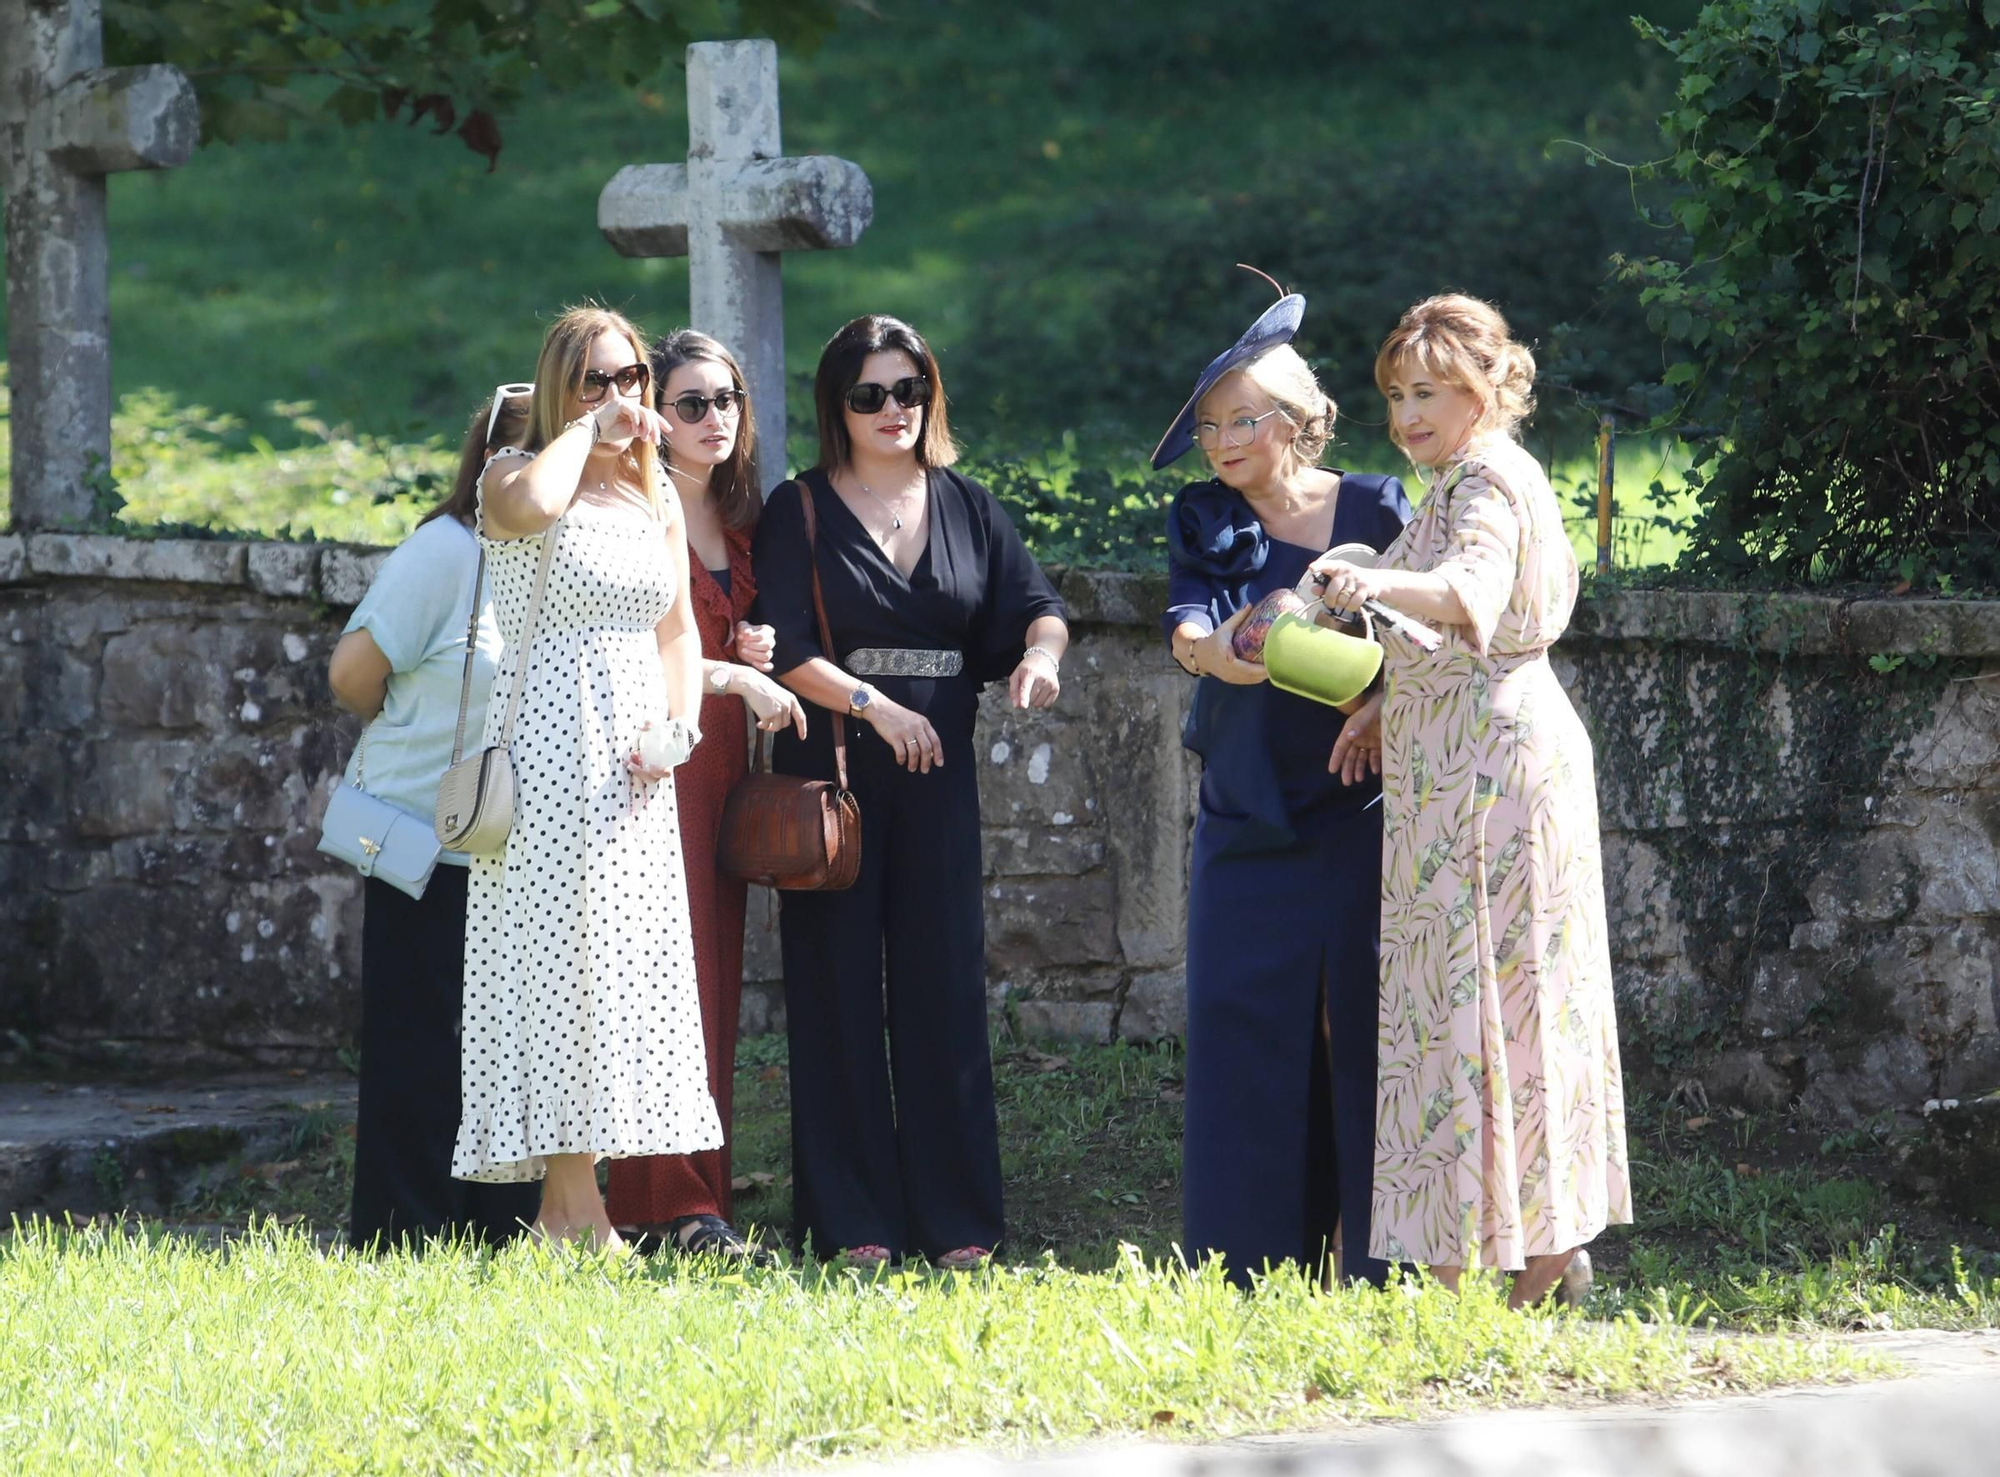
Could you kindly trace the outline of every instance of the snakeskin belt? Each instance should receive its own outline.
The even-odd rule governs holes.
[[[848,653],[844,664],[851,673],[862,676],[933,678],[956,677],[964,670],[964,654],[957,650],[929,650],[894,648],[862,648]]]

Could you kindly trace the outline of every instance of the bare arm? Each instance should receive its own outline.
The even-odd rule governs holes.
[[[1363,568],[1342,561],[1323,558],[1313,565],[1314,572],[1330,576],[1324,599],[1329,608],[1346,609],[1365,599],[1376,599],[1405,614],[1422,620],[1455,625],[1470,624],[1471,618],[1455,588],[1440,574]]]
[[[1059,662],[1065,653],[1070,639],[1069,629],[1063,618],[1056,615],[1043,615],[1032,622],[1028,628],[1025,645],[1030,648],[1040,647],[1046,649]]]
[[[808,701],[833,712],[848,713],[851,696],[863,683],[824,657],[814,657],[781,675],[779,681]]]
[[[1234,635],[1254,608],[1246,604],[1233,613],[1221,626],[1205,633],[1194,622],[1183,622],[1177,627],[1173,638],[1177,660],[1184,645],[1187,655],[1183,668],[1198,676],[1212,676],[1232,685],[1254,685],[1268,680],[1267,670],[1261,662],[1245,661],[1236,654],[1233,644]]]
[[[671,576],[676,595],[665,617],[656,625],[656,638],[667,689],[668,714],[698,728],[704,663],[691,599],[687,595],[689,573],[685,523],[676,511],[665,532]]]
[[[1059,665],[1069,643],[1069,630],[1062,617],[1048,613],[1033,620],[1027,630],[1024,655],[1011,677],[1009,687],[1011,704],[1017,708],[1044,708],[1052,705],[1060,693]]]
[[[589,417],[573,423],[531,459],[510,458],[489,468],[482,497],[483,523],[489,537],[502,540],[524,537],[543,532],[561,518],[578,491],[586,458],[595,442]]]
[[[665,426],[658,415],[644,405],[612,395],[591,411],[580,416],[531,459],[512,458],[493,468],[482,497],[485,532],[492,538],[506,540],[538,534],[554,524],[568,508],[579,488],[588,456],[598,440],[637,436],[657,439]]]
[[[928,719],[871,689],[871,700],[861,717],[893,751],[898,763],[911,770],[925,773],[943,764],[941,741]],[[779,676],[781,682],[806,700],[834,712],[847,714],[854,691],[866,684],[823,657],[814,657]]]
[[[381,710],[385,701],[387,682],[392,670],[390,663],[366,628],[343,634],[329,660],[328,681],[336,704],[366,720],[372,720]]]

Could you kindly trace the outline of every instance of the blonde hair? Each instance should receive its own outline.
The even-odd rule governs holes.
[[[1316,466],[1328,445],[1332,442],[1338,407],[1320,385],[1310,365],[1288,344],[1280,344],[1239,368],[1246,379],[1269,398],[1295,429],[1289,447],[1302,465]]]
[[[1374,363],[1374,381],[1385,396],[1398,370],[1411,366],[1473,394],[1482,400],[1482,412],[1474,430],[1497,428],[1511,438],[1534,409],[1533,385],[1536,368],[1531,350],[1514,340],[1504,316],[1490,303],[1461,293],[1429,297],[1408,309],[1380,347]],[[1399,435],[1392,416],[1389,429],[1393,440]]]
[[[579,398],[592,344],[605,332],[618,333],[631,344],[634,363],[650,364],[641,331],[622,315],[594,304],[567,308],[548,330],[536,364],[528,451],[537,452],[554,440],[585,408]],[[622,456],[635,482],[642,488],[654,513],[661,513],[660,480],[653,443],[636,437]],[[650,390],[643,403],[652,404]]]

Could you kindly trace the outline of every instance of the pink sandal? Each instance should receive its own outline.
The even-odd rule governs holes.
[[[892,1252],[885,1246],[874,1244],[866,1244],[843,1249],[837,1254],[835,1260],[840,1266],[866,1270],[872,1270],[882,1267],[892,1260]]]
[[[935,1259],[935,1265],[944,1270],[955,1272],[967,1272],[979,1270],[991,1262],[992,1252],[988,1249],[975,1246],[967,1246],[943,1253]]]

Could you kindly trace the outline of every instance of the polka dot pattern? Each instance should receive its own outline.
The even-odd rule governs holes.
[[[509,1183],[540,1178],[549,1154],[585,1152],[604,1157],[685,1153],[721,1146],[724,1134],[708,1086],[674,784],[638,780],[624,766],[641,724],[666,713],[666,692],[654,630],[674,599],[662,524],[639,509],[579,501],[560,524],[511,748],[517,779],[516,815],[504,855],[473,859],[469,890],[463,1025],[462,1115],[451,1172],[459,1179]],[[483,536],[498,621],[506,644],[489,706],[485,743],[496,743],[521,660],[520,642],[541,550],[539,537],[497,542]]]

